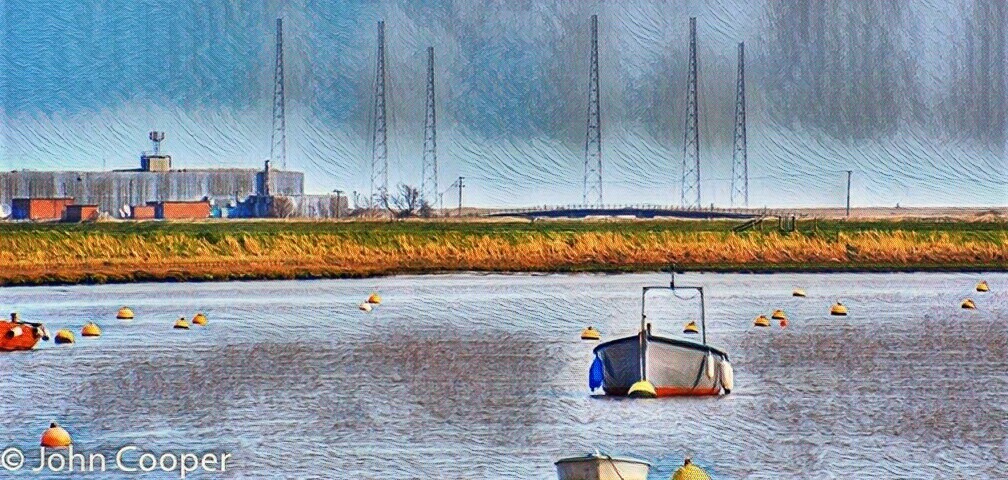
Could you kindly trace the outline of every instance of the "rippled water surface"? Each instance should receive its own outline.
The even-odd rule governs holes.
[[[978,274],[680,275],[677,281],[706,287],[708,341],[728,351],[736,370],[736,391],[726,397],[629,401],[592,397],[586,385],[592,345],[578,340],[578,332],[589,323],[601,329],[604,340],[636,332],[641,285],[667,283],[666,275],[456,275],[347,280],[7,288],[0,291],[0,304],[50,328],[79,330],[90,319],[102,326],[104,336],[65,347],[46,342],[35,351],[0,355],[0,399],[9,414],[0,417],[0,443],[33,448],[47,423],[56,419],[72,433],[77,450],[112,453],[130,443],[149,451],[226,451],[234,455],[227,473],[190,478],[555,478],[553,460],[597,448],[651,460],[653,478],[667,478],[687,453],[717,478],[873,478],[1008,478],[1008,274],[986,275],[991,293],[973,292]],[[673,335],[697,313],[696,302],[657,295],[648,305],[655,332]],[[782,307],[790,317],[789,328],[753,329],[752,317]],[[172,331],[173,319],[205,310],[209,327]],[[356,308],[372,289],[381,292],[385,301],[369,314]],[[840,298],[850,308],[849,318],[828,317],[829,305]],[[115,310],[126,303],[138,317],[130,323],[114,320]],[[959,301],[969,295],[977,301],[977,311],[960,310]],[[807,289],[807,299],[789,296],[795,286]],[[93,478],[137,477],[108,471]]]

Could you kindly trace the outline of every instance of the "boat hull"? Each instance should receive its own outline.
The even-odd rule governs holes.
[[[719,395],[724,387],[721,364],[729,360],[724,352],[699,343],[653,336],[649,336],[645,345],[646,359],[645,366],[647,379],[655,388],[658,397]],[[595,354],[602,361],[603,375],[602,387],[607,395],[625,396],[632,385],[640,379],[640,351],[641,339],[638,335],[610,341],[596,347]]]
[[[7,322],[0,322],[0,351],[18,351],[31,350],[47,335],[44,328],[40,325],[17,322]]]
[[[557,473],[559,480],[647,480],[650,467],[648,463],[641,460],[590,455],[590,456],[566,459],[556,462]]]

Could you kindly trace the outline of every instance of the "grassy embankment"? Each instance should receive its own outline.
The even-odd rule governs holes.
[[[675,262],[681,269],[716,271],[899,271],[922,270],[1008,270],[1008,222],[855,222],[837,221],[799,222],[797,232],[783,233],[772,227],[733,234],[734,222],[660,221],[572,221],[527,223],[439,222],[354,222],[350,223],[256,222],[49,224],[0,224],[0,285],[61,283],[339,277],[453,271],[559,272],[580,271],[614,272],[659,270]]]

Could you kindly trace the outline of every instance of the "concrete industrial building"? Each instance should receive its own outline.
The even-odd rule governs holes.
[[[258,217],[277,216],[327,218],[346,215],[348,208],[347,197],[339,198],[333,195],[304,195],[304,174],[300,172],[275,170],[266,162],[263,169],[246,168],[196,169],[171,169],[171,157],[160,152],[160,142],[164,137],[163,132],[150,132],[155,146],[154,152],[141,154],[141,168],[132,170],[94,171],[37,171],[27,170],[0,172],[0,204],[11,207],[10,214],[12,219],[60,219],[61,215],[57,213],[29,215],[29,204],[36,210],[59,203],[61,212],[69,204],[96,205],[99,212],[105,212],[116,218],[132,218],[131,209],[161,202],[187,202],[207,200],[213,205],[212,217]],[[139,218],[144,218],[147,212],[142,207]]]

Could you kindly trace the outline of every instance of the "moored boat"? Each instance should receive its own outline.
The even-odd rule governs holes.
[[[628,457],[613,457],[596,451],[590,454],[578,457],[571,457],[558,460],[555,464],[559,480],[646,480],[650,469],[650,464],[644,460]]]
[[[723,392],[730,393],[733,387],[733,372],[726,352],[707,345],[706,337],[703,292],[702,287],[674,285],[674,276],[669,286],[653,286],[643,287],[641,310],[641,327],[637,335],[620,338],[602,343],[594,349],[595,357],[589,376],[589,386],[592,390],[601,387],[607,395],[619,396],[634,395],[636,386],[644,385],[653,388],[646,388],[642,396],[655,396],[659,397],[717,395]],[[683,339],[662,337],[652,334],[650,325],[646,320],[645,304],[648,291],[656,289],[685,289],[698,291],[701,305],[700,342]]]
[[[37,345],[40,340],[48,340],[49,336],[48,332],[43,324],[38,323],[22,322],[16,313],[12,313],[10,321],[0,321],[0,351],[16,351],[31,350]]]

